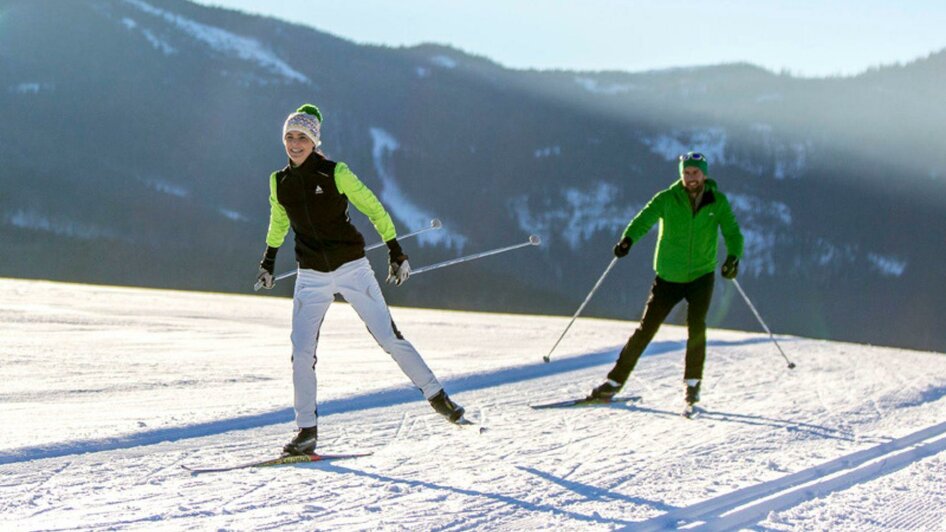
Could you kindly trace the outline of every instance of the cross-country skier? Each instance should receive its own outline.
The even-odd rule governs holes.
[[[654,261],[656,276],[639,325],[622,350],[616,363],[604,383],[592,390],[591,398],[609,400],[622,388],[643,352],[675,305],[684,299],[688,302],[687,313],[688,337],[685,362],[686,403],[689,410],[700,398],[700,389],[706,350],[706,318],[714,285],[714,272],[717,262],[718,233],[722,232],[728,255],[721,269],[721,275],[729,280],[735,278],[743,251],[743,239],[739,226],[725,195],[719,191],[715,181],[708,178],[708,160],[702,153],[690,152],[679,157],[680,179],[667,189],[660,192],[632,219],[613,251],[618,259],[627,255],[633,243],[640,240],[659,220],[660,226]]]
[[[288,116],[283,126],[283,142],[290,164],[270,176],[269,183],[271,212],[265,252],[259,267],[258,280],[264,289],[274,287],[274,266],[277,253],[291,226],[295,234],[295,251],[298,270],[294,293],[291,337],[295,419],[299,431],[283,451],[292,454],[312,454],[317,442],[317,408],[316,349],[322,321],[336,294],[341,294],[365,323],[371,334],[439,413],[456,423],[465,410],[452,401],[413,345],[403,337],[394,324],[373,271],[365,255],[365,239],[350,221],[348,211],[349,202],[368,217],[389,249],[389,273],[386,280],[399,286],[407,280],[411,271],[407,256],[397,241],[393,221],[376,197],[345,164],[327,159],[319,149],[322,115],[316,106],[307,103]]]

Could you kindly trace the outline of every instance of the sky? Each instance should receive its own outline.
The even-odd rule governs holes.
[[[263,0],[196,0],[202,4],[241,10],[307,25],[359,43],[406,47],[427,42],[445,44],[516,69],[620,70],[629,72],[747,61],[776,72],[787,71],[796,76],[811,77],[858,74],[873,66],[908,62],[946,48],[946,2],[931,0],[892,2],[888,0],[764,0],[727,0],[716,2],[689,0],[646,1],[640,0],[474,0],[353,0],[337,1]]]

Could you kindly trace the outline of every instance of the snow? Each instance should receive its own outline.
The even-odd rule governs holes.
[[[437,66],[448,69],[452,69],[457,68],[458,64],[456,60],[446,55],[441,54],[430,57],[430,62]]]
[[[42,92],[52,92],[54,89],[54,84],[50,83],[30,82],[22,82],[8,88],[8,92],[15,94],[21,94],[25,95],[34,94],[38,94]]]
[[[560,238],[565,241],[571,250],[576,251],[597,232],[604,231],[618,235],[642,205],[627,205],[614,200],[620,197],[618,186],[611,183],[598,181],[583,189],[567,187],[560,191],[565,207],[561,209],[553,209],[541,203],[549,203],[537,198],[530,201],[530,196],[522,195],[511,198],[508,203],[508,207],[515,218],[520,229],[531,234],[543,235],[546,239],[546,244],[551,246],[555,238]]]
[[[637,89],[635,85],[630,83],[620,84],[613,83],[609,84],[602,84],[597,80],[592,78],[577,76],[573,80],[585,90],[594,94],[615,95],[631,92]]]
[[[437,216],[413,202],[402,190],[386,159],[401,146],[392,134],[381,128],[373,127],[369,129],[372,139],[372,154],[375,170],[383,185],[380,194],[381,201],[396,219],[404,223],[404,227],[399,227],[401,234],[431,226],[429,222]],[[421,245],[442,245],[449,249],[463,250],[468,238],[461,234],[449,229],[446,224],[443,228],[418,235],[417,239]]]
[[[232,210],[220,207],[218,210],[221,214],[230,220],[240,222],[245,221],[249,221],[249,218],[245,215],[237,211]]]
[[[810,145],[810,141],[808,144],[802,143],[793,143],[787,146],[781,145],[774,150],[773,158],[775,159],[774,177],[780,180],[788,178],[799,178],[804,171],[806,167]]]
[[[146,28],[141,28],[141,32],[152,46],[153,47],[167,56],[175,54],[178,50],[173,46],[164,40],[155,35],[152,31]],[[129,30],[134,30],[138,29],[138,25],[136,21],[128,17],[123,17],[121,20],[121,24]]]
[[[288,81],[310,84],[308,77],[296,70],[255,39],[240,36],[220,28],[200,23],[177,14],[154,7],[142,0],[123,0],[144,13],[161,18],[183,33],[207,45],[212,49],[223,54],[234,56],[242,60],[254,63],[266,70],[282,77]],[[142,31],[151,44],[166,54],[173,53],[174,47],[158,39],[153,32]],[[123,18],[123,24],[128,25]]]
[[[147,186],[159,192],[178,197],[185,198],[189,196],[190,192],[186,187],[160,179],[146,179],[144,181]]]
[[[816,263],[821,266],[834,265],[841,269],[846,264],[850,264],[856,262],[857,258],[857,252],[856,247],[850,244],[837,245],[823,238],[818,238],[815,243],[817,248]]]
[[[451,426],[433,413],[344,302],[333,305],[323,325],[319,349],[320,449],[326,452],[373,451],[373,456],[347,461],[192,476],[179,466],[235,463],[274,455],[292,434],[288,299],[0,279],[0,423],[0,512],[5,529],[197,529],[650,530],[673,528],[784,530],[942,530],[946,524],[946,355],[790,337],[779,342],[799,368],[789,371],[765,334],[711,329],[702,401],[707,411],[695,420],[681,418],[684,328],[663,326],[625,388],[644,397],[639,405],[534,411],[527,405],[580,396],[602,380],[635,322],[579,318],[548,365],[540,361],[569,318],[393,308],[398,327],[417,347],[451,393],[486,430]]]
[[[39,83],[21,83],[11,88],[11,92],[22,94],[34,94],[39,93],[41,87]]]
[[[782,93],[774,92],[776,93],[767,93],[758,95],[754,100],[758,103],[777,103],[783,101],[784,97]]]
[[[743,211],[736,212],[737,218],[740,222],[745,240],[746,258],[741,264],[741,272],[755,276],[776,274],[774,258],[778,245],[803,248],[789,268],[794,273],[811,271],[811,267],[828,268],[836,272],[852,267],[877,274],[877,278],[886,277],[900,277],[905,271],[908,265],[908,260],[893,255],[861,250],[859,245],[848,243],[837,243],[822,237],[818,237],[810,240],[793,234],[786,227],[782,228],[771,218],[779,212],[774,209],[771,213]],[[756,230],[752,227],[766,227],[766,230]]]
[[[749,127],[756,136],[761,149],[767,153],[766,157],[756,160],[741,158],[728,154],[726,149],[728,138],[726,130],[720,127],[677,129],[651,138],[645,138],[641,141],[654,153],[669,161],[675,161],[681,155],[690,151],[697,151],[707,156],[710,167],[710,177],[714,177],[714,165],[725,165],[734,166],[761,177],[768,166],[768,161],[773,161],[772,177],[778,180],[796,179],[802,176],[806,169],[813,147],[812,141],[796,142],[786,142],[775,138],[772,125],[757,122]]]
[[[790,207],[786,204],[782,202],[769,200],[743,194],[735,193],[726,194],[734,211],[741,216],[766,216],[771,218],[780,225],[785,226],[790,226],[792,222],[792,216]]]
[[[758,276],[763,274],[775,276],[776,270],[775,252],[777,242],[781,239],[791,238],[792,213],[789,206],[781,202],[768,200],[748,195],[728,192],[727,197],[739,222],[744,239],[744,258],[741,262],[742,272],[748,275]]]
[[[810,139],[803,142],[791,142],[778,138],[773,127],[769,124],[755,123],[750,126],[750,131],[755,134],[761,149],[766,155],[755,161],[749,160],[733,160],[727,161],[753,174],[762,177],[771,160],[774,165],[771,176],[778,180],[801,178],[806,169],[808,161],[814,148],[814,143]]]
[[[712,164],[726,164],[725,154],[727,138],[726,130],[720,127],[711,127],[707,128],[691,128],[675,130],[668,134],[663,134],[656,137],[643,139],[643,143],[650,148],[652,152],[662,157],[668,161],[675,161],[681,155],[691,151],[699,152],[707,156],[710,166],[710,175],[712,175]]]
[[[114,230],[80,222],[61,216],[49,216],[32,209],[20,209],[7,215],[6,220],[7,224],[23,229],[37,230],[63,236],[73,237],[86,240],[91,240],[99,238],[118,238]]]
[[[561,155],[561,146],[557,145],[553,146],[549,146],[541,148],[534,149],[534,158],[539,159],[551,157],[557,157]]]
[[[873,268],[885,276],[894,277],[901,277],[907,267],[907,261],[891,256],[886,256],[875,253],[868,253],[867,258]]]

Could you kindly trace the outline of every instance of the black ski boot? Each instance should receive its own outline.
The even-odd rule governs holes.
[[[290,455],[307,455],[314,454],[317,442],[317,426],[305,428],[300,428],[295,437],[287,444],[283,447],[283,452]]]
[[[695,385],[686,385],[686,395],[685,399],[687,404],[691,406],[699,402],[700,400],[700,389],[701,381],[697,380]]]
[[[465,411],[463,407],[457,404],[451,400],[444,390],[442,390],[428,400],[433,408],[440,414],[444,416],[451,422],[456,423],[463,417]]]
[[[617,382],[609,379],[604,382],[604,383],[593,389],[588,398],[592,400],[609,401],[622,389],[623,384]]]

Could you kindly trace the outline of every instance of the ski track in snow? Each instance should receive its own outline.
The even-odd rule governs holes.
[[[700,529],[830,530],[944,529],[946,510],[946,357],[940,354],[794,338],[779,338],[799,367],[789,372],[764,334],[711,330],[703,397],[706,411],[693,421],[680,417],[685,328],[664,326],[627,384],[625,393],[644,395],[640,404],[534,411],[527,405],[584,395],[603,378],[635,322],[579,319],[549,365],[540,359],[568,319],[394,308],[397,325],[418,348],[452,394],[485,429],[451,426],[436,416],[372,339],[348,305],[334,304],[325,321],[319,346],[320,448],[327,452],[374,451],[373,456],[346,461],[191,476],[179,466],[237,462],[273,456],[292,433],[288,326],[291,302],[287,299],[92,286],[0,279],[0,422],[12,428],[0,436],[0,527],[54,530],[151,528],[250,529],[419,529],[424,530],[521,529],[656,530],[681,527]]]

